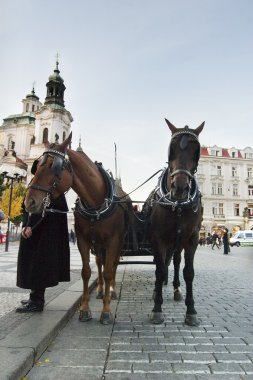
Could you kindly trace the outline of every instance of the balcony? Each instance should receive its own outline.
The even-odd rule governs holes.
[[[224,219],[225,221],[225,215],[223,214],[217,214],[213,216],[214,218],[214,220],[220,220]]]

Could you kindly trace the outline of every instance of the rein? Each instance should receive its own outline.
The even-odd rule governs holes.
[[[43,203],[42,218],[44,218],[46,212],[60,212],[60,210],[54,211],[48,211],[47,207],[48,208],[51,202],[51,197],[58,184],[60,181],[61,177],[61,173],[63,169],[67,169],[73,176],[73,172],[71,164],[69,160],[65,158],[65,153],[63,153],[54,149],[48,149],[43,153],[43,157],[41,165],[44,165],[47,159],[47,155],[54,157],[54,160],[52,165],[52,169],[55,175],[52,186],[48,189],[38,185],[32,183],[28,185],[27,189],[31,188],[32,189],[44,192],[46,193],[46,195],[43,199]],[[54,209],[49,209],[52,210]]]
[[[127,194],[119,198],[119,200],[120,200],[128,196],[140,188],[155,176],[160,172],[163,170],[161,169],[160,169],[151,176],[136,188]],[[138,201],[134,201],[134,203],[144,203],[146,202]]]

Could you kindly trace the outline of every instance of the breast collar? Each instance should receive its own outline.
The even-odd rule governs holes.
[[[115,181],[111,174],[106,171],[103,167],[101,163],[95,162],[97,166],[105,181],[107,189],[107,194],[105,198],[103,204],[98,207],[94,208],[90,208],[79,198],[77,198],[75,210],[79,212],[82,217],[91,221],[92,222],[101,220],[111,215],[114,211],[117,204],[116,202],[119,198],[116,194]]]
[[[199,202],[201,195],[195,176],[193,174],[191,181],[191,188],[189,192],[188,198],[184,200],[175,200],[171,198],[170,192],[167,188],[167,177],[169,174],[169,169],[165,168],[159,178],[157,187],[155,191],[154,198],[154,202],[166,207],[171,207],[173,211],[179,208],[183,209],[190,208],[195,212],[197,212],[199,206]]]

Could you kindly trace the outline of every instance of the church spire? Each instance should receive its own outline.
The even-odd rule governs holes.
[[[47,96],[46,96],[44,104],[47,105],[58,105],[62,107],[64,107],[64,92],[66,88],[64,84],[64,81],[60,75],[59,66],[59,56],[57,52],[56,59],[56,66],[52,75],[49,76],[49,80],[46,85],[47,89]]]
[[[81,146],[81,137],[80,135],[79,141],[79,145],[77,149],[75,150],[78,152],[83,152],[83,150]]]

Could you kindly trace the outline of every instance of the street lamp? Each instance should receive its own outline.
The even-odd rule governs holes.
[[[9,182],[10,182],[10,195],[9,199],[8,216],[7,228],[5,246],[5,252],[8,252],[9,242],[10,229],[11,209],[12,203],[13,185],[16,180],[18,182],[23,179],[27,174],[26,170],[22,169],[19,167],[15,165],[10,165],[3,163],[0,167],[0,175]]]

